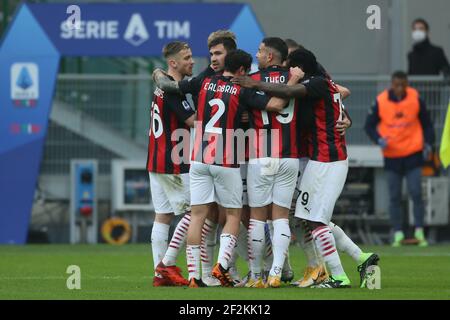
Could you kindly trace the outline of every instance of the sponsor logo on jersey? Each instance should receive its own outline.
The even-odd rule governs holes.
[[[182,104],[185,109],[186,110],[188,111],[192,110],[192,109],[189,103],[185,100],[184,101],[183,99]]]

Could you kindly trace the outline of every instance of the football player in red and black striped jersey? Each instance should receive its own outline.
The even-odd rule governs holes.
[[[329,79],[320,74],[316,59],[313,53],[305,49],[297,49],[289,55],[288,62],[289,67],[300,67],[305,73],[305,78],[298,84],[291,86],[258,82],[248,77],[235,79],[234,82],[246,87],[259,89],[275,96],[302,100],[301,107],[309,112],[310,116],[309,123],[309,151],[311,160],[307,164],[301,184],[301,189],[305,196],[297,202],[296,217],[306,220],[311,229],[314,240],[318,249],[331,272],[331,278],[318,286],[327,288],[350,287],[350,282],[343,269],[336,248],[335,240],[328,225],[334,208],[335,203],[343,188],[348,170],[348,164],[345,139],[336,129],[336,121],[342,119],[342,108],[341,95],[335,84]]]
[[[207,44],[210,54],[210,65],[198,75],[190,79],[186,79],[181,81],[173,81],[167,77],[166,73],[159,69],[155,70],[153,76],[157,84],[166,91],[182,94],[191,94],[196,107],[198,100],[198,92],[195,88],[201,84],[205,77],[209,77],[218,74],[222,74],[224,67],[224,63],[227,53],[237,49],[235,34],[228,30],[217,30],[209,35]],[[223,208],[214,203],[204,224],[202,233],[203,237],[201,248],[202,254],[202,276],[203,284],[210,286],[217,286],[221,283],[212,276],[212,269],[213,265],[214,251],[216,244],[218,225],[219,221],[225,221]],[[235,278],[239,278],[237,271],[233,266],[230,271]],[[242,246],[242,239],[239,239],[238,246]],[[240,229],[245,229],[242,225]]]
[[[225,58],[228,53],[236,49],[236,39],[234,33],[228,30],[219,30],[210,34],[208,38],[208,47],[210,54],[210,64],[202,73],[191,79],[179,81],[171,81],[162,70],[156,69],[154,72],[154,78],[158,86],[169,92],[184,94],[192,94],[195,105],[197,105],[198,97],[198,91],[196,88],[203,82],[204,78],[223,72]],[[215,245],[216,245],[218,222],[223,225],[225,218],[224,209],[214,203],[203,226],[203,239],[201,248],[202,254],[202,277],[203,283],[209,286],[215,286],[219,284],[215,278],[211,276],[213,258]],[[248,223],[248,208],[246,200],[246,193],[243,196],[244,205],[243,212],[243,219],[244,223],[240,225],[240,233],[237,246],[239,255],[248,262],[247,245],[247,231],[244,225]],[[236,283],[240,282],[240,277],[232,261],[230,271],[233,278]],[[246,183],[246,166],[242,165],[241,172],[243,182]]]
[[[299,230],[298,239],[300,244],[304,251],[308,261],[308,265],[302,278],[293,284],[300,287],[306,287],[323,282],[328,276],[325,265],[317,255],[317,250],[313,241],[311,231],[302,220],[294,230]],[[377,264],[379,257],[376,253],[367,252],[363,252],[338,225],[330,221],[329,225],[335,239],[338,250],[345,252],[358,264],[357,270],[360,274],[360,287],[365,287],[366,282],[365,277],[367,269],[370,265]],[[300,148],[300,167],[296,193],[294,197],[295,202],[305,196],[300,187],[304,171],[309,160],[308,148]],[[351,120],[346,109],[344,109],[342,120],[338,120],[336,126],[337,131],[344,135],[346,130],[351,126]],[[288,46],[290,53],[302,47],[291,39],[284,40]],[[337,87],[344,99],[350,95],[350,90],[336,83]],[[319,72],[327,78],[332,79],[330,75],[322,65],[318,64]],[[301,133],[307,134],[306,130],[301,130]],[[306,142],[301,146],[309,146]],[[301,116],[300,120],[304,119]]]
[[[263,287],[261,264],[263,255],[268,273],[267,285],[273,287],[279,287],[282,274],[287,274],[286,282],[293,279],[292,271],[286,258],[290,242],[290,232],[288,216],[297,178],[298,168],[297,111],[293,99],[291,104],[281,112],[270,112],[255,109],[251,109],[250,126],[255,134],[254,143],[250,147],[253,155],[249,162],[247,180],[249,204],[251,208],[251,214],[248,243],[252,276],[246,287]],[[287,83],[289,78],[289,70],[282,65],[287,56],[288,50],[287,46],[281,38],[275,37],[264,38],[260,45],[257,54],[259,71],[250,75],[254,80],[272,83]],[[266,220],[272,236],[272,243],[265,238],[265,226]],[[267,251],[272,246],[273,255],[272,259],[268,259]],[[268,172],[267,168],[271,166],[271,172]]]
[[[240,126],[242,112],[251,108],[264,109],[270,111],[281,111],[286,104],[284,100],[273,98],[269,99],[264,93],[242,88],[230,82],[233,76],[246,74],[250,68],[252,57],[240,49],[227,54],[225,61],[225,72],[221,75],[206,77],[201,85],[193,88],[199,91],[199,95],[197,112],[199,121],[196,130],[190,173],[191,183],[191,190],[192,222],[189,227],[187,252],[190,281],[199,282],[200,252],[197,247],[201,240],[201,228],[212,203],[216,202],[226,209],[226,220],[221,237],[218,263],[214,268],[213,273],[221,282],[223,286],[233,286],[228,270],[231,258],[233,254],[240,223],[240,210],[242,206],[242,182],[239,169],[238,157],[244,154],[236,154],[237,147],[234,142],[235,132]],[[295,82],[299,79],[294,77],[292,81]]]
[[[183,149],[189,151],[189,137],[184,135],[185,140],[177,141],[172,139],[172,134],[177,130],[183,130],[189,133],[189,129],[194,123],[195,113],[188,102],[185,96],[167,93],[156,86],[150,112],[151,114],[149,137],[147,167],[149,173],[152,198],[155,210],[155,219],[152,230],[151,239],[155,272],[155,276],[153,282],[154,286],[161,286],[186,285],[188,281],[181,276],[180,269],[175,266],[178,253],[185,241],[190,218],[189,169],[189,161],[183,160],[184,155],[173,151],[175,146],[181,143],[188,146]],[[176,80],[180,80],[187,76],[191,76],[194,63],[191,50],[187,43],[176,41],[168,44],[163,48],[163,53],[168,65],[168,76]],[[169,245],[167,245],[170,224],[174,215],[184,215],[178,224]]]
[[[202,83],[204,78],[216,74],[222,74],[224,67],[224,63],[227,53],[237,49],[235,37],[233,33],[220,30],[212,33],[209,37],[208,42],[208,47],[210,54],[210,65],[203,71],[195,77],[178,81],[174,81],[173,79],[168,79],[167,73],[160,69],[155,69],[153,73],[153,79],[158,86],[167,92],[183,94],[192,94],[195,106],[197,103],[197,97],[198,91],[192,89]]]

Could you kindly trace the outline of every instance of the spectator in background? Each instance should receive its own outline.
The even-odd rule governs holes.
[[[448,80],[450,77],[450,66],[448,61],[442,48],[431,44],[429,37],[430,29],[429,24],[423,18],[416,18],[412,24],[412,34],[413,46],[412,50],[408,55],[408,71],[409,75],[438,75],[442,73]],[[433,85],[425,84],[426,89],[421,90],[421,97],[426,103],[430,111],[430,117],[434,120],[442,105],[442,96],[441,96],[444,83],[431,83]],[[425,159],[428,166],[433,167],[433,153],[430,153],[430,157]]]
[[[421,182],[421,168],[427,155],[431,150],[431,146],[434,142],[434,130],[424,103],[416,90],[408,86],[407,74],[399,70],[392,75],[391,88],[384,91],[377,97],[375,105],[371,108],[365,124],[365,130],[369,137],[382,148],[384,159],[384,164],[387,175],[390,201],[389,210],[392,225],[395,232],[393,246],[400,246],[404,238],[403,227],[403,216],[401,208],[401,193],[403,177],[406,177],[409,194],[411,195],[414,205],[415,238],[419,241],[420,246],[428,246],[423,230],[424,210]]]
[[[418,18],[413,21],[412,26],[413,32],[412,30],[413,49],[408,55],[408,73],[411,75],[438,75],[442,73],[447,76],[450,76],[450,66],[443,49],[441,47],[435,46],[429,41],[429,24],[424,19]]]

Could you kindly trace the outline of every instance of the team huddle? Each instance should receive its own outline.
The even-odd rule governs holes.
[[[189,44],[177,41],[167,44],[162,51],[168,66],[167,72],[156,68],[153,74],[156,87],[151,107],[147,168],[149,172],[152,199],[156,212],[151,237],[155,275],[153,279],[153,286],[226,287],[277,288],[284,282],[293,282],[294,275],[289,260],[289,247],[294,231],[308,261],[302,279],[291,283],[297,287],[342,288],[350,287],[350,281],[342,266],[338,250],[349,254],[357,263],[360,276],[360,287],[366,287],[366,268],[379,262],[378,254],[363,252],[331,219],[335,204],[344,186],[348,170],[345,131],[352,123],[341,101],[350,94],[348,89],[334,83],[329,75],[317,61],[313,53],[292,41],[274,37],[266,38],[261,42],[257,55],[259,71],[249,75],[252,62],[251,54],[237,48],[235,36],[231,31],[219,30],[208,36],[211,64],[201,73],[191,79],[194,62]],[[177,256],[185,244],[189,278],[185,280],[177,263]],[[238,256],[247,262],[248,272],[242,279],[236,267]],[[169,227],[174,215],[182,215],[169,242]],[[217,261],[214,262],[218,225],[222,227]],[[297,223],[294,228],[288,221],[292,212]],[[188,102],[187,94],[192,95],[193,105]]]

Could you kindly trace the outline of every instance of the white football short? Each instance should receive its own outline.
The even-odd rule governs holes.
[[[180,174],[165,174],[150,172],[149,174],[152,199],[156,214],[164,214],[173,213],[177,215],[183,214],[190,211],[190,198],[189,175],[188,173]]]
[[[296,158],[260,158],[251,160],[248,166],[247,182],[249,205],[251,207],[263,207],[272,203],[285,208],[290,208],[297,181],[299,162]]]
[[[190,171],[190,179],[191,205],[198,205],[216,202],[224,208],[242,208],[242,201],[243,187],[240,168],[232,168],[206,164],[197,162],[191,162]]]
[[[348,171],[348,159],[345,160],[327,163],[309,160],[302,176],[299,189],[300,194],[297,200],[295,214],[296,218],[317,222],[321,222],[328,225],[330,222],[336,201],[340,195],[345,183]]]

